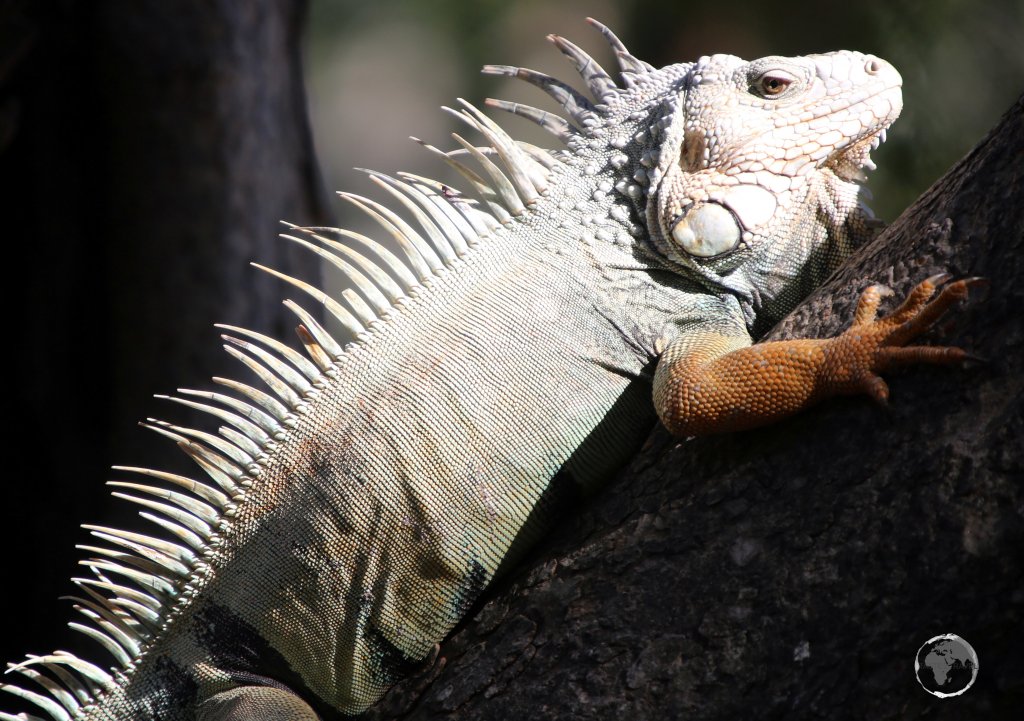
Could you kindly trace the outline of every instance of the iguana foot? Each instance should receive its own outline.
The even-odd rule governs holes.
[[[893,313],[881,319],[876,317],[879,304],[886,291],[882,286],[869,286],[861,295],[851,327],[841,335],[828,341],[823,349],[825,360],[821,375],[823,395],[865,392],[881,404],[887,403],[889,388],[879,373],[892,368],[915,363],[948,364],[960,362],[973,357],[960,347],[905,345],[926,331],[956,303],[967,298],[971,287],[985,282],[979,278],[968,278],[944,285],[935,298],[935,291],[950,278],[949,274],[937,274],[919,283]]]
[[[676,339],[663,354],[655,373],[654,394],[655,408],[666,427],[677,436],[688,436],[748,429],[785,418],[828,397],[843,394],[867,393],[882,404],[888,399],[889,389],[879,374],[887,369],[912,363],[955,363],[973,357],[958,347],[905,345],[933,325],[954,303],[967,298],[970,288],[984,281],[975,277],[947,284],[935,297],[936,290],[950,278],[944,274],[931,277],[917,285],[898,309],[882,319],[876,318],[879,302],[887,290],[880,286],[871,286],[862,293],[852,326],[838,337],[829,339],[797,339],[749,345],[749,338],[710,331],[694,332]]]

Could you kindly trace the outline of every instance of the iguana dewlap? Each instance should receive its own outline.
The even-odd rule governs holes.
[[[4,689],[27,701],[37,716],[0,713],[0,719],[306,720],[358,713],[429,654],[503,567],[542,530],[556,504],[596,486],[636,450],[657,415],[680,436],[746,428],[786,416],[832,394],[862,392],[886,398],[879,371],[905,362],[953,362],[965,357],[960,349],[905,346],[966,292],[967,282],[948,284],[930,301],[942,278],[925,279],[894,314],[876,321],[879,288],[866,290],[851,329],[838,338],[751,345],[753,340],[818,285],[879,227],[858,196],[870,156],[901,109],[901,77],[886,61],[854,52],[747,61],[721,54],[657,70],[633,57],[607,29],[593,21],[618,54],[619,82],[562,37],[551,39],[575,64],[592,98],[547,75],[519,68],[488,65],[487,73],[519,77],[549,93],[563,110],[558,114],[502,100],[487,104],[537,122],[565,146],[552,151],[517,142],[469,103],[450,111],[483,139],[479,147],[456,135],[460,150],[447,153],[425,146],[460,172],[476,200],[420,176],[370,174],[388,204],[345,194],[379,223],[389,246],[345,230],[296,227],[290,237],[342,270],[352,286],[334,298],[300,280],[280,276],[324,306],[346,335],[334,335],[296,303],[302,352],[248,330],[230,327],[227,349],[256,375],[261,387],[219,378],[217,391],[183,391],[178,401],[209,412],[225,425],[209,433],[153,421],[150,426],[177,442],[208,476],[203,480],[126,467],[114,485],[161,528],[153,535],[89,526],[99,541],[78,580],[82,629],[114,658],[111,668],[58,651],[13,665]]]

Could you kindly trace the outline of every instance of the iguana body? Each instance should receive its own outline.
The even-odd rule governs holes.
[[[431,180],[374,176],[412,224],[369,200],[349,197],[382,222],[404,257],[400,261],[377,244],[344,231],[297,229],[296,236],[343,269],[355,287],[335,300],[300,282],[353,336],[337,340],[296,305],[306,357],[241,329],[231,349],[262,377],[273,394],[228,381],[236,395],[191,394],[227,424],[218,436],[156,423],[209,473],[208,483],[134,469],[158,482],[127,492],[149,504],[171,541],[97,528],[111,549],[94,549],[93,578],[79,581],[91,631],[119,660],[112,673],[64,653],[32,658],[14,669],[32,681],[6,687],[57,719],[309,719],[361,712],[441,640],[500,569],[550,521],[553,510],[600,482],[637,448],[657,413],[680,435],[746,427],[787,415],[826,395],[869,389],[883,395],[874,372],[901,360],[955,361],[963,356],[957,349],[879,349],[887,343],[903,344],[964,292],[956,283],[915,319],[936,284],[925,282],[895,319],[872,324],[877,291],[866,294],[854,336],[751,347],[751,337],[786,312],[874,231],[870,216],[858,201],[860,171],[877,139],[900,111],[900,77],[885,61],[855,53],[746,61],[721,55],[656,70],[634,58],[600,25],[617,52],[625,87],[618,86],[589,57],[559,37],[553,40],[576,63],[597,103],[549,77],[516,68],[490,67],[490,73],[520,76],[552,93],[569,119],[512,103],[491,103],[534,120],[567,144],[566,151],[545,151],[517,144],[470,106],[457,114],[486,137],[487,147],[447,155],[485,200],[474,204]],[[469,158],[481,165],[479,175],[461,165]]]

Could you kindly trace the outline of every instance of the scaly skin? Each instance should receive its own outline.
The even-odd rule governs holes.
[[[385,227],[400,256],[347,231],[294,228],[295,239],[334,263],[353,285],[337,298],[283,276],[326,307],[348,334],[335,340],[310,314],[294,306],[306,355],[239,328],[231,350],[267,384],[268,391],[222,381],[234,394],[181,391],[224,424],[217,435],[154,422],[209,474],[206,481],[130,468],[147,483],[121,483],[166,531],[165,538],[90,527],[111,548],[92,548],[78,603],[117,665],[110,670],[59,652],[17,664],[13,675],[50,696],[10,684],[0,685],[59,721],[222,721],[335,718],[360,712],[434,649],[491,581],[581,492],[591,491],[641,445],[658,413],[672,432],[685,435],[749,427],[788,415],[826,396],[865,390],[884,398],[879,372],[904,362],[956,362],[961,350],[904,346],[966,292],[969,281],[950,284],[929,304],[938,279],[925,280],[896,313],[875,322],[879,290],[866,292],[852,329],[836,339],[753,345],[753,340],[823,281],[878,225],[858,197],[869,154],[901,110],[900,75],[881,59],[850,52],[752,61],[721,54],[656,70],[630,55],[607,29],[594,23],[618,53],[622,84],[562,37],[551,39],[575,64],[596,101],[545,75],[514,67],[488,66],[488,73],[523,78],[553,95],[567,118],[515,103],[488,103],[541,124],[568,148],[551,152],[520,145],[469,105],[453,113],[484,138],[485,148],[437,154],[464,174],[484,202],[468,201],[450,187],[419,178],[372,176],[406,218],[359,196],[345,196]],[[651,363],[656,360],[653,407],[648,399]]]
[[[945,276],[934,276],[917,285],[898,309],[885,318],[875,319],[883,288],[873,285],[862,293],[851,328],[832,339],[795,339],[734,348],[734,339],[708,334],[694,339],[688,348],[676,347],[671,355],[663,356],[655,382],[655,401],[661,421],[674,434],[685,437],[748,429],[783,419],[832,396],[865,393],[883,405],[888,399],[888,388],[879,373],[907,364],[956,364],[968,358],[967,352],[957,347],[911,346],[905,345],[925,331],[955,303],[965,299],[975,279],[961,280],[945,286],[937,298],[928,302]]]

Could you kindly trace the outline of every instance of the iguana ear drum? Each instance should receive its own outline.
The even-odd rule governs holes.
[[[737,220],[731,211],[716,203],[705,203],[692,208],[673,225],[671,235],[675,242],[688,254],[697,257],[715,257],[738,247],[741,235],[741,229]]]

